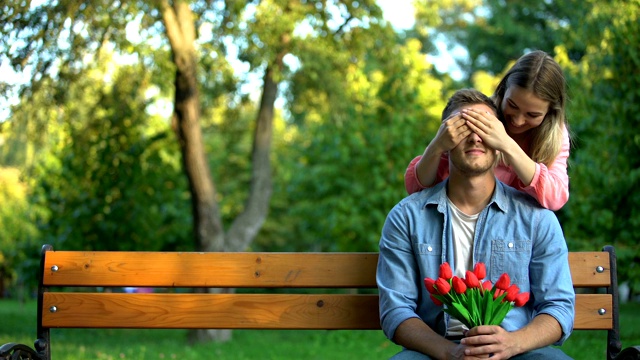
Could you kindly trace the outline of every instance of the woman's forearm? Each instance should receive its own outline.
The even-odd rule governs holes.
[[[515,141],[511,141],[502,152],[505,161],[513,170],[525,187],[530,185],[534,177],[536,170],[536,164]]]
[[[433,149],[430,144],[425,150],[420,160],[416,164],[416,175],[419,182],[424,187],[429,187],[433,185],[436,180],[436,177],[442,153],[438,151]]]

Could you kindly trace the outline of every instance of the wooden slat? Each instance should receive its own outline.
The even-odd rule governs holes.
[[[202,328],[257,329],[379,329],[378,295],[325,295],[277,294],[124,294],[102,293],[44,293],[43,325],[47,327],[92,328]],[[576,299],[574,330],[601,329],[612,329],[612,296],[607,294],[577,294]],[[605,309],[605,315],[599,315],[599,309]],[[53,306],[58,310],[53,313],[48,310]]]
[[[574,329],[579,330],[587,330],[600,329],[605,330],[612,329],[613,324],[612,319],[612,296],[609,294],[576,294],[575,318],[574,325]],[[598,314],[600,309],[604,309],[605,313],[602,315]]]
[[[610,285],[611,279],[609,253],[607,252],[569,252],[569,261],[574,287],[606,287]],[[604,272],[596,272],[599,266],[603,268]]]
[[[375,277],[378,254],[374,253],[200,253],[162,252],[92,252],[55,251],[46,253],[44,280],[46,286],[120,286],[143,287],[325,287],[359,288],[364,287],[376,287]],[[53,266],[57,267],[57,271],[51,271]]]
[[[379,329],[378,295],[327,295],[261,294],[133,294],[111,293],[44,293],[43,327],[87,328],[158,328],[191,329],[195,328],[244,329]],[[55,313],[48,310],[53,306],[57,307]]]
[[[219,287],[376,287],[375,274],[378,254],[374,253],[191,253],[169,252],[89,252],[56,251],[46,253],[44,284],[52,286],[96,286]],[[575,287],[597,287],[610,286],[609,254],[605,252],[569,252],[569,259],[573,282]],[[49,270],[55,265],[59,268],[57,272]],[[600,266],[605,270],[599,273],[595,270]]]

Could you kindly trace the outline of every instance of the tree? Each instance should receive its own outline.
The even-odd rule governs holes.
[[[31,7],[26,3],[2,4],[2,37],[0,50],[17,72],[31,71],[31,82],[19,92],[23,99],[33,98],[42,86],[49,86],[56,104],[64,104],[65,90],[81,77],[88,63],[87,56],[111,46],[120,54],[133,54],[155,73],[174,72],[172,125],[181,150],[183,167],[190,189],[195,249],[204,251],[244,250],[257,234],[267,215],[272,188],[270,153],[273,131],[274,104],[285,69],[283,60],[294,45],[295,29],[304,24],[311,26],[311,36],[331,37],[367,23],[369,17],[375,18],[381,15],[375,1],[314,1],[295,3],[278,0],[255,2],[165,0],[121,2],[95,0],[81,3],[61,2]],[[234,39],[241,44],[244,59],[255,69],[263,70],[261,96],[254,131],[251,160],[251,183],[244,208],[225,231],[218,200],[219,194],[206,157],[201,127],[203,98],[201,93],[204,83],[218,89],[229,86],[225,39]],[[157,50],[152,47],[157,44],[160,49],[169,49],[171,63],[156,61]],[[131,41],[130,26],[137,25],[141,41]],[[200,43],[203,29],[212,31],[205,44]],[[166,91],[167,87],[159,84],[160,88]],[[212,94],[221,96],[222,91]],[[203,70],[202,65],[211,66]]]
[[[558,48],[559,58],[569,78],[572,91],[572,105],[570,113],[575,145],[571,158],[571,199],[561,214],[570,247],[574,249],[592,248],[594,244],[610,243],[616,246],[619,259],[618,271],[621,281],[629,281],[633,291],[640,291],[640,269],[637,265],[640,258],[640,250],[637,245],[637,235],[640,231],[640,215],[636,205],[640,198],[640,160],[640,138],[635,131],[629,131],[640,126],[638,115],[640,108],[640,50],[634,44],[640,43],[640,2],[636,1],[588,2],[583,4],[592,10],[583,20],[579,35],[587,44],[585,56],[578,62],[571,62],[563,47]]]
[[[285,210],[275,209],[274,219],[286,228],[281,234],[273,227],[274,239],[291,239],[276,243],[279,248],[290,251],[376,251],[379,238],[379,232],[389,209],[406,194],[403,184],[403,174],[409,159],[422,151],[439,126],[441,112],[444,105],[442,99],[443,83],[433,75],[433,68],[422,53],[421,42],[415,39],[399,42],[395,33],[388,27],[371,28],[366,31],[375,31],[376,37],[366,36],[367,40],[351,39],[343,46],[361,46],[360,50],[341,51],[330,48],[320,38],[305,43],[308,49],[299,71],[294,75],[288,96],[298,101],[289,101],[292,121],[301,126],[291,145],[290,180],[276,188],[279,195],[288,199]]]

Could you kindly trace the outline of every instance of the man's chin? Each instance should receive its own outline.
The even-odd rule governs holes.
[[[493,166],[465,166],[467,167],[462,167],[458,169],[464,174],[470,177],[475,177],[484,175],[490,171],[492,167]]]

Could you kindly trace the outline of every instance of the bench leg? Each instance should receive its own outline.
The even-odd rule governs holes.
[[[640,360],[640,346],[632,346],[624,349],[615,357],[615,360]]]

